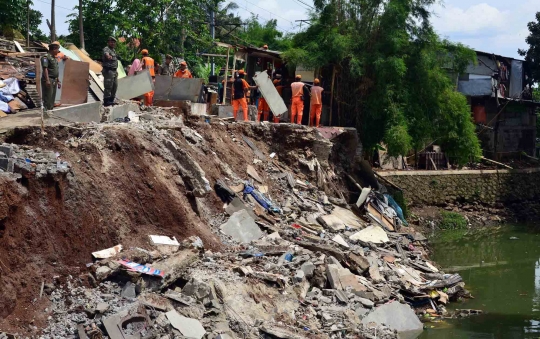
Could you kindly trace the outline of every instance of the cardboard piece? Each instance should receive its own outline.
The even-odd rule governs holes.
[[[253,78],[258,88],[262,95],[265,99],[269,106],[274,116],[279,116],[287,112],[287,107],[284,102],[282,97],[280,96],[271,80],[266,72],[258,72]]]
[[[65,64],[62,84],[61,103],[64,104],[74,105],[79,104],[86,103],[88,98],[89,76],[89,63],[76,61],[69,59],[61,62]]]
[[[127,100],[138,97],[154,90],[154,86],[153,81],[148,70],[145,70],[133,76],[128,76],[124,78],[118,80],[118,87],[116,97],[120,99]]]

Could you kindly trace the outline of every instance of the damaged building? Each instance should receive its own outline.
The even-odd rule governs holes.
[[[459,75],[457,82],[459,91],[467,97],[485,156],[494,159],[499,159],[515,157],[524,152],[531,156],[535,156],[536,130],[536,113],[539,103],[534,101],[528,79],[529,65],[525,61],[484,52],[477,51],[477,65],[470,64],[464,73]]]

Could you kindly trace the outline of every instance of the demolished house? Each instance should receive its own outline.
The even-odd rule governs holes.
[[[477,127],[478,135],[481,141],[485,156],[497,160],[504,158],[517,156],[523,152],[531,156],[535,156],[536,134],[536,110],[540,104],[532,99],[532,89],[528,80],[529,66],[525,61],[503,56],[477,51],[477,65],[470,64],[464,73],[459,75],[458,82],[458,91],[465,95],[471,107],[472,116]]]

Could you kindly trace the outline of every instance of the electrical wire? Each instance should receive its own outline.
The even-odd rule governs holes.
[[[76,12],[72,9],[71,9],[57,5],[55,3],[55,7],[58,8],[64,9],[74,13]],[[41,0],[35,0],[46,4],[52,5],[50,4],[52,3],[48,2]]]

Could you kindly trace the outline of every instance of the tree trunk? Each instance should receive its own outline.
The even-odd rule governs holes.
[[[30,2],[31,1],[27,0],[27,30],[26,43],[27,47],[30,47],[30,31],[29,33],[30,25]]]
[[[333,66],[332,73],[331,89],[330,108],[329,126],[332,126],[333,104],[334,90],[335,76],[336,72],[335,70],[335,66]]]
[[[81,49],[85,49],[84,33],[83,28],[83,0],[79,0],[79,29],[80,41],[80,45]]]

